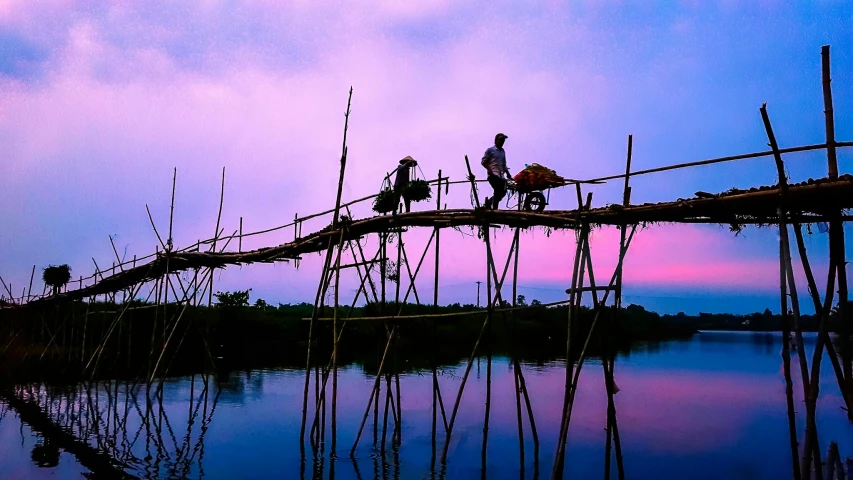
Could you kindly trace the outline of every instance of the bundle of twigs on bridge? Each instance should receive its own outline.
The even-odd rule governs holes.
[[[538,190],[566,185],[566,180],[562,177],[557,175],[555,171],[536,163],[531,164],[533,165],[528,165],[512,178],[520,188],[527,189],[533,189]]]

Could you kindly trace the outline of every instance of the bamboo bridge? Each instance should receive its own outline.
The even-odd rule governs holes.
[[[411,293],[420,304],[415,282],[431,245],[435,255],[433,306],[439,302],[440,237],[442,229],[468,227],[478,231],[486,252],[485,277],[487,300],[480,336],[472,346],[465,373],[446,412],[440,391],[433,394],[433,467],[437,457],[443,469],[465,385],[488,325],[497,317],[530,307],[515,305],[520,231],[538,227],[575,230],[572,279],[567,299],[549,305],[569,305],[569,329],[584,298],[592,298],[594,313],[593,330],[606,307],[622,308],[622,265],[638,225],[677,223],[725,224],[737,228],[750,224],[780,228],[780,303],[785,325],[783,346],[794,478],[812,478],[822,466],[815,425],[820,361],[825,348],[850,417],[853,421],[853,375],[850,348],[838,353],[829,339],[828,318],[837,293],[845,343],[853,332],[850,316],[843,225],[852,218],[845,212],[853,206],[853,176],[839,172],[836,151],[853,146],[853,142],[836,142],[829,73],[829,48],[822,49],[826,139],[822,143],[783,149],[778,146],[765,104],[760,109],[770,150],[632,172],[632,139],[629,135],[625,174],[571,182],[577,191],[576,209],[535,212],[519,208],[512,210],[488,210],[480,208],[478,182],[468,164],[469,178],[453,181],[441,175],[429,182],[438,194],[436,209],[353,219],[349,207],[372,200],[376,195],[345,203],[341,199],[347,164],[346,134],[350,111],[348,102],[335,208],[270,229],[245,233],[240,230],[225,236],[218,217],[215,237],[178,249],[172,246],[171,222],[166,240],[150,220],[160,244],[155,253],[126,263],[117,257],[111,268],[97,268],[92,276],[75,280],[62,293],[34,295],[30,290],[19,296],[3,281],[8,296],[0,311],[12,315],[18,310],[87,301],[103,296],[115,302],[116,293],[124,292],[109,328],[100,333],[96,348],[86,351],[85,329],[80,363],[84,374],[94,374],[103,353],[126,313],[141,308],[175,307],[163,321],[163,336],[150,339],[156,361],[143,380],[150,386],[168,373],[168,349],[187,309],[211,301],[214,270],[236,265],[297,261],[310,252],[324,255],[307,339],[300,444],[307,442],[316,451],[328,445],[331,453],[340,453],[336,430],[338,348],[346,322],[354,320],[338,299],[341,274],[355,271],[360,285],[349,311],[359,299],[400,309],[369,320],[384,322],[387,339],[361,425],[349,452],[355,451],[373,406],[378,404],[383,376],[390,379],[384,395],[391,397],[395,426],[391,442],[400,440],[399,375],[395,398],[385,358],[397,335],[398,323]],[[631,204],[631,179],[637,176],[759,158],[772,158],[777,184],[717,193],[697,192],[694,197],[650,204]],[[800,313],[791,250],[796,248],[821,327],[811,366],[805,355],[797,355],[806,402],[806,427],[800,442],[796,431],[788,337],[792,334],[798,351],[804,353],[799,317]],[[566,350],[566,380],[562,422],[551,478],[562,478],[565,448],[580,373],[588,354],[589,336],[580,352]],[[616,267],[606,282],[597,284],[589,244],[589,230],[606,224],[620,230],[620,246]],[[829,224],[830,263],[825,294],[821,297],[803,241],[802,226],[819,222]],[[783,155],[807,151],[826,152],[828,170],[804,182],[788,184]],[[520,362],[513,358],[517,389],[519,431],[522,436],[522,403],[528,411],[528,427],[538,449],[538,437]],[[592,193],[583,189],[608,181],[622,182],[622,203],[592,207]],[[608,396],[607,439],[619,443],[613,394],[613,356],[602,358]],[[433,230],[419,262],[410,261],[404,249],[403,234],[412,228]],[[293,228],[293,241],[243,252],[242,239]],[[472,208],[444,209],[440,195],[451,185],[470,185]],[[490,226],[505,226],[515,233],[506,260],[494,258]],[[329,223],[323,228],[303,236],[302,223],[321,218]],[[397,282],[393,294],[386,288],[388,263],[395,265]],[[317,337],[319,319],[333,324],[329,338]],[[147,288],[153,304],[140,306],[131,301]],[[317,343],[332,346],[329,359],[317,359]],[[375,254],[369,257],[364,251],[366,238],[375,238]],[[330,428],[326,429],[326,410],[331,406]],[[617,458],[619,478],[624,478],[621,458]],[[380,421],[377,406],[373,414],[374,428]],[[422,319],[450,316],[446,314],[420,315]],[[52,344],[63,326],[54,325]],[[8,345],[18,333],[8,328]],[[441,420],[436,428],[436,410],[440,407]],[[181,279],[181,272],[189,272],[191,280]],[[389,256],[388,243],[397,240]],[[329,292],[335,300],[325,305]],[[443,441],[435,442],[436,430]]]

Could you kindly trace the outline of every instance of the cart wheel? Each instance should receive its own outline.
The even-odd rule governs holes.
[[[524,204],[524,209],[528,211],[541,212],[544,208],[546,204],[546,200],[544,195],[540,192],[532,192],[527,194]]]

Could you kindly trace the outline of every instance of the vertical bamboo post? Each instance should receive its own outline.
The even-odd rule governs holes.
[[[238,252],[242,254],[242,249],[243,227],[243,218],[244,217],[240,216],[239,221],[239,227],[238,248]]]
[[[830,45],[825,45],[821,47],[822,70],[822,85],[824,105],[828,171],[829,178],[834,179],[838,178],[838,171],[836,153],[836,147],[834,125],[834,117],[831,86],[830,63]]]
[[[628,144],[626,166],[623,191],[623,207],[627,207],[630,201],[631,189],[629,185],[632,155],[632,148],[633,142],[632,135],[628,135]],[[622,272],[620,268],[617,281],[616,302],[617,308],[621,308],[622,302]],[[620,225],[620,249],[624,247],[627,225]]]
[[[437,371],[435,353],[436,347],[437,325],[434,319],[431,323],[432,330],[431,341],[432,339],[431,358],[432,388],[431,423],[431,448],[430,471],[434,475],[435,468],[437,441],[437,431],[438,389]],[[440,246],[440,230],[436,225],[435,230],[436,243],[435,250],[434,285],[433,300],[433,312],[438,314],[439,270]],[[438,174],[436,212],[441,211],[442,174],[442,170],[439,169]]]
[[[173,226],[174,204],[175,200],[176,178],[176,166],[173,172],[173,181],[171,199],[170,208],[170,212],[169,231],[168,235],[167,246],[171,252],[173,245],[173,238],[172,234],[173,230]]]
[[[402,280],[401,275],[402,247],[402,228],[398,226],[397,245],[396,271],[395,300],[395,306],[398,310],[400,307],[400,288]]]
[[[381,255],[380,259],[381,275],[381,305],[380,314],[384,314],[386,305],[386,282],[387,274],[386,270],[387,260],[387,232],[380,233],[380,238],[381,246],[380,244]]]
[[[27,292],[27,301],[29,301],[31,297],[32,284],[33,282],[36,266],[37,265],[34,265],[32,271],[28,289]]]
[[[225,168],[223,165],[222,173],[220,197],[219,207],[217,219],[212,246],[212,251],[216,252],[216,246],[219,235],[219,228],[224,198],[225,172]],[[211,307],[212,303],[213,288],[214,276],[212,270],[209,282],[208,303],[208,307]]]
[[[851,322],[847,311],[849,304],[845,251],[845,244],[843,224],[839,218],[841,212],[833,212],[829,227],[830,255],[834,260],[837,271],[838,293],[838,315],[840,320],[841,334],[843,345],[843,372],[845,380],[845,389],[848,396],[853,396],[853,367],[851,363],[850,344]],[[832,94],[831,87],[830,62],[830,45],[825,45],[821,47],[822,67],[822,79],[828,167],[828,175],[830,179],[836,179],[838,175]],[[848,419],[853,422],[853,411],[848,410]]]
[[[433,297],[434,303],[434,310],[437,314],[438,308],[439,276],[440,234],[440,229],[437,225],[435,228],[435,238],[436,242],[435,247],[435,257],[434,280],[434,293]],[[439,169],[438,174],[437,201],[436,206],[437,211],[441,210],[441,201],[442,171]]]

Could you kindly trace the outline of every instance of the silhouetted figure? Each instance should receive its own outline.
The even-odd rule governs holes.
[[[411,182],[411,172],[417,165],[417,161],[410,156],[407,156],[399,161],[400,165],[396,168],[396,174],[393,186],[394,190],[398,198],[397,204],[399,205],[399,198],[402,197],[404,201],[406,213],[410,212],[411,199],[407,198],[406,197],[404,188]]]
[[[509,177],[511,175],[506,165],[506,156],[503,146],[507,135],[499,132],[495,137],[495,144],[487,149],[481,161],[481,165],[487,170],[488,174],[487,180],[493,189],[493,197],[486,197],[484,207],[487,209],[497,209],[507,190],[507,181],[504,177],[504,173]]]

